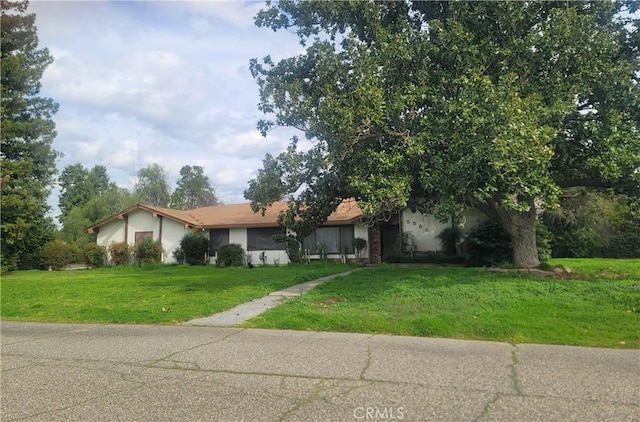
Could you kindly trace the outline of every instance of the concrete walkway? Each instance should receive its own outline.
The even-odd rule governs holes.
[[[356,270],[351,270],[346,272],[327,276],[318,279],[295,285],[285,289],[271,293],[267,296],[239,305],[229,310],[206,317],[194,319],[183,323],[183,325],[201,325],[225,327],[235,326],[245,321],[261,314],[267,310],[279,305],[288,298],[299,296],[309,291],[319,285],[335,278],[345,276]]]
[[[442,339],[356,334],[205,327],[20,323],[1,322],[2,359],[0,421],[20,421],[424,421],[640,421],[640,351]]]

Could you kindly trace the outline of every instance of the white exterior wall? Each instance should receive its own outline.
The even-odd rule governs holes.
[[[247,251],[248,244],[247,235],[247,228],[231,228],[229,231],[229,243],[240,244],[247,254],[251,255],[253,265],[261,265],[260,256],[263,251]],[[267,265],[274,265],[274,259],[278,259],[281,266],[289,263],[289,260],[285,250],[268,250],[264,251],[267,257]],[[210,264],[216,264],[216,257],[210,257]]]
[[[427,215],[407,210],[403,210],[401,222],[401,231],[413,234],[416,240],[417,246],[417,251],[425,252],[428,251],[439,251],[441,248],[440,241],[436,236],[445,228],[450,227],[450,223],[441,223],[432,215]],[[463,230],[463,234],[483,219],[483,214],[477,210],[471,209],[464,212]]]
[[[114,220],[100,227],[99,227],[96,241],[97,245],[104,246],[107,250],[107,261],[111,261],[111,257],[109,251],[109,244],[114,243],[125,242],[125,220]]]
[[[123,242],[125,239],[125,224],[124,220],[114,220],[100,227],[99,227],[97,235],[97,244],[103,246],[108,247],[110,243],[117,242]]]
[[[176,263],[173,253],[180,245],[180,242],[185,235],[190,232],[190,229],[185,229],[184,224],[164,217],[162,219],[162,236],[163,258],[162,262],[167,264]],[[154,240],[157,240],[156,234],[154,231]],[[154,219],[159,221],[159,218]]]
[[[158,240],[159,236],[160,222],[160,218],[154,218],[151,212],[143,210],[135,210],[127,215],[128,217],[128,231],[127,236],[129,244],[135,244],[135,233],[138,232],[149,231],[153,232],[153,239]]]
[[[176,263],[175,259],[173,255],[174,250],[178,247],[182,237],[190,231],[184,228],[183,224],[167,218],[153,217],[152,213],[144,210],[136,210],[126,216],[127,220],[123,219],[114,220],[100,227],[97,236],[97,244],[108,248],[112,242],[125,242],[125,227],[127,227],[126,239],[129,245],[135,245],[135,232],[149,231],[153,232],[153,240],[159,240],[160,232],[160,224],[162,224],[162,231],[163,263]]]
[[[280,265],[285,265],[289,263],[289,259],[288,256],[284,250],[267,250],[263,251],[248,251],[247,253],[251,254],[252,258],[252,265],[261,265],[262,263],[260,260],[260,256],[264,251],[267,258],[266,263],[268,265],[274,265],[274,260],[279,260],[278,263]]]

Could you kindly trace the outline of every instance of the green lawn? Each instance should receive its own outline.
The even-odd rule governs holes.
[[[321,285],[306,295],[292,300],[245,323],[245,327],[252,327],[353,332],[491,340],[524,343],[564,344],[618,348],[640,348],[640,260],[614,260],[589,259],[585,260],[553,260],[550,265],[566,265],[574,271],[569,278],[561,279],[488,272],[482,269],[446,267],[413,267],[407,268],[387,266],[363,270]]]
[[[120,267],[70,271],[29,271],[4,274],[0,285],[1,301],[0,313],[3,320],[58,322],[76,322],[170,324],[212,314],[292,285],[327,275],[348,270],[348,266],[337,264],[311,264],[313,265],[243,268],[231,268],[171,266]]]

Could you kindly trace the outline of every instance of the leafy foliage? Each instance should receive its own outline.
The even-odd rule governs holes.
[[[640,257],[640,250],[637,242],[639,234],[640,217],[635,212],[628,198],[624,196],[608,194],[584,189],[570,189],[561,201],[561,205],[557,210],[545,212],[543,216],[545,224],[551,230],[552,236],[551,244],[554,257]]]
[[[366,239],[365,239],[357,237],[353,239],[353,246],[356,253],[356,257],[359,259],[362,252],[366,247],[367,243]]]
[[[130,245],[125,242],[113,242],[109,245],[108,249],[111,260],[112,263],[117,266],[120,265],[126,265],[130,264],[131,260],[131,251]]]
[[[170,202],[171,196],[168,180],[165,170],[158,163],[153,163],[147,167],[140,169],[137,173],[137,181],[134,188],[134,195],[140,203],[162,207],[168,207]]]
[[[285,250],[288,257],[290,263],[302,263],[304,259],[303,254],[303,244],[298,240],[297,236],[289,234],[281,234],[279,235],[274,235],[274,241],[277,243],[285,244]]]
[[[134,246],[133,251],[136,260],[139,264],[143,264],[147,263],[150,264],[162,262],[161,261],[163,250],[162,245],[160,241],[147,238],[139,240]]]
[[[251,62],[251,70],[260,90],[260,109],[272,118],[257,123],[264,136],[274,126],[289,126],[301,130],[314,146],[306,152],[298,152],[295,138],[288,151],[277,157],[267,156],[263,168],[244,195],[259,209],[276,200],[298,192],[291,214],[326,217],[342,199],[355,198],[371,222],[382,220],[411,204],[447,217],[463,206],[475,206],[502,225],[513,242],[513,259],[519,267],[538,266],[535,228],[539,206],[555,207],[561,190],[569,186],[594,185],[640,194],[640,130],[640,87],[638,80],[638,16],[619,12],[637,8],[632,2],[286,2],[271,3],[256,16],[256,25],[295,32],[307,51],[276,63],[269,57]]]
[[[96,196],[100,196],[109,190],[117,189],[116,185],[110,181],[106,167],[101,165],[95,165],[92,169],[88,170],[81,163],[76,163],[65,167],[60,176],[59,180],[61,191],[59,198],[59,207],[61,211],[60,221],[64,224],[68,215],[74,208],[84,206],[91,199]]]
[[[414,234],[410,232],[402,232],[393,246],[392,254],[398,255],[407,254],[413,256],[417,249],[417,241]]]
[[[45,244],[43,250],[46,267],[56,270],[59,270],[74,262],[74,255],[70,245],[60,240],[54,240]]]
[[[2,0],[0,46],[1,76],[0,139],[1,149],[0,182],[2,201],[1,248],[1,262],[3,270],[37,268],[42,264],[42,246],[53,238],[54,228],[52,222],[46,216],[48,209],[47,200],[56,170],[55,161],[58,154],[50,147],[56,134],[52,118],[59,106],[51,99],[39,96],[43,72],[54,61],[46,48],[39,48],[34,14],[26,14],[28,1],[9,2]]]
[[[208,176],[204,175],[203,167],[186,165],[181,168],[180,173],[180,178],[177,182],[177,186],[171,197],[171,207],[186,210],[202,207],[217,205],[218,201]]]
[[[203,265],[206,263],[204,258],[209,250],[209,241],[201,231],[193,231],[184,235],[180,242],[179,252],[174,253],[174,256],[179,263],[183,261],[190,265]]]
[[[462,237],[462,232],[460,228],[455,226],[453,227],[448,227],[444,229],[436,236],[440,241],[441,246],[443,251],[447,254],[452,255],[457,255],[457,249],[459,244]]]
[[[182,247],[178,247],[176,248],[175,248],[172,254],[177,264],[184,264],[186,255]]]
[[[244,255],[245,257],[245,251],[240,244],[230,244],[224,245],[219,248],[217,256],[216,265],[222,267],[238,267],[243,265]]]
[[[462,244],[463,254],[469,266],[490,266],[513,265],[511,250],[512,250],[512,240],[509,235],[500,224],[491,220],[486,220],[473,227],[466,235]],[[549,230],[542,224],[538,222],[536,232],[537,236],[536,241],[536,252],[540,262],[545,263],[551,258],[551,250],[549,242],[550,234]]]
[[[82,251],[85,263],[90,266],[95,268],[104,266],[106,262],[106,249],[104,246],[98,245],[95,243],[88,243],[83,246]]]
[[[103,220],[116,213],[128,208],[136,203],[136,199],[128,190],[113,186],[108,189],[99,195],[93,195],[86,203],[71,208],[63,220],[63,226],[60,234],[63,240],[76,243],[81,246],[87,243],[95,242],[96,238],[95,234],[91,235],[86,232],[87,228]]]

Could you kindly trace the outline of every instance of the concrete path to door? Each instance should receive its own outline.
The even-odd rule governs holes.
[[[339,277],[345,276],[357,270],[352,270],[341,273],[327,276],[314,280],[295,285],[285,289],[273,292],[266,296],[237,306],[231,309],[206,317],[194,319],[183,323],[183,325],[203,325],[225,327],[235,326],[245,321],[261,314],[267,310],[279,305],[288,298],[299,296],[306,293],[317,286],[321,284]]]
[[[357,334],[184,326],[154,326],[22,323],[2,321],[0,328],[2,360],[0,418],[3,422],[22,421],[401,421],[640,421],[640,351],[576,347]]]

